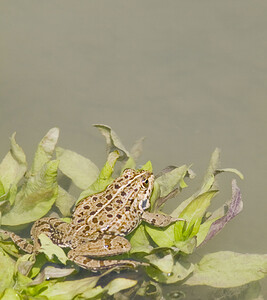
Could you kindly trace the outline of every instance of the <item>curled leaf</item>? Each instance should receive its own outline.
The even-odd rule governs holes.
[[[120,140],[118,136],[115,132],[114,130],[113,130],[108,126],[101,124],[95,124],[94,126],[99,129],[102,134],[106,139],[106,141],[108,149],[108,153],[115,151],[118,151],[120,155],[120,159],[125,159],[125,158],[130,156],[129,152],[126,149]]]
[[[46,266],[31,283],[30,285],[36,285],[42,283],[44,280],[54,278],[58,278],[65,277],[73,273],[76,270],[73,268],[62,268],[50,266]]]
[[[243,207],[243,204],[240,190],[237,185],[236,180],[232,180],[232,199],[228,208],[228,210],[226,214],[222,217],[214,221],[211,225],[208,233],[203,243],[207,242],[209,240],[221,231],[226,224],[233,218],[242,211]]]
[[[15,185],[21,180],[27,169],[27,165],[26,158],[25,154],[21,147],[16,143],[15,138],[15,132],[10,139],[11,143],[11,148],[0,164],[0,170],[1,190],[1,194],[8,193],[9,189],[11,185]]]
[[[51,128],[43,138],[39,144],[37,148],[37,150],[35,154],[33,164],[31,170],[31,174],[35,174],[42,168],[44,164],[51,160],[59,135],[59,129],[57,128]]]

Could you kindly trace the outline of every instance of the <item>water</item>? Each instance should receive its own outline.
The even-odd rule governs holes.
[[[105,159],[104,140],[90,124],[99,123],[109,124],[117,133],[128,147],[140,136],[146,136],[143,160],[151,159],[156,172],[171,164],[194,163],[194,169],[199,176],[198,182],[205,170],[211,153],[217,145],[222,149],[222,167],[236,167],[244,173],[245,181],[238,181],[245,204],[244,211],[226,227],[224,231],[199,252],[204,253],[221,250],[231,250],[246,253],[266,253],[266,210],[267,144],[265,135],[267,111],[266,93],[267,68],[267,22],[266,15],[267,3],[263,1],[168,1],[152,0],[130,2],[120,1],[83,1],[75,2],[67,0],[27,1],[1,0],[1,95],[0,124],[1,144],[0,153],[2,157],[8,150],[9,144],[8,137],[16,130],[18,140],[30,158],[33,154],[36,144],[49,128],[57,125],[61,130],[60,145],[69,148],[89,157],[101,167]],[[226,192],[220,195],[221,202],[230,196],[230,177],[221,183]]]

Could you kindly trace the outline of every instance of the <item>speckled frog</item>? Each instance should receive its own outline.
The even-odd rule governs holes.
[[[36,221],[31,230],[31,234],[33,241],[33,245],[13,233],[1,230],[6,234],[23,250],[29,253],[38,252],[40,245],[38,237],[41,233],[45,234],[56,244],[61,247],[69,247],[68,258],[80,266],[87,269],[96,270],[106,269],[117,266],[122,267],[136,267],[139,263],[132,260],[124,259],[120,260],[116,259],[107,259],[106,257],[117,255],[127,252],[131,249],[131,243],[124,237],[134,230],[142,220],[155,226],[164,227],[177,220],[166,215],[146,211],[150,205],[149,198],[151,194],[154,181],[154,177],[152,173],[147,171],[141,170],[126,169],[121,176],[116,179],[102,192],[83,199],[74,210],[71,223],[64,222],[59,219],[46,217]]]

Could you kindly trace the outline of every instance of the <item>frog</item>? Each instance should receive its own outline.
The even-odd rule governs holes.
[[[129,241],[126,237],[143,221],[157,227],[166,227],[179,219],[161,213],[149,212],[150,202],[150,198],[154,183],[154,176],[152,172],[144,170],[125,169],[122,174],[106,187],[104,191],[86,197],[79,202],[74,210],[70,224],[58,218],[54,217],[46,217],[36,220],[31,229],[31,236],[33,244],[22,238],[14,233],[0,229],[0,231],[10,238],[24,251],[28,253],[37,253],[41,246],[39,235],[43,233],[49,237],[53,243],[61,247],[70,249],[67,255],[69,260],[72,261],[82,268],[97,271],[116,267],[121,268],[136,267],[145,263],[138,262],[130,259],[126,259],[108,258],[127,253],[131,250],[131,245]]]

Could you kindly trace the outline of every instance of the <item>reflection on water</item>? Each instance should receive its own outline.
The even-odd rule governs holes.
[[[128,145],[141,136],[146,136],[143,162],[151,158],[156,173],[168,165],[180,165],[184,163],[194,163],[193,167],[198,176],[195,181],[200,182],[210,154],[216,146],[222,148],[223,164],[236,167],[244,173],[246,179],[240,183],[244,202],[244,212],[228,225],[223,232],[202,249],[203,253],[224,250],[230,250],[246,253],[266,253],[266,216],[265,179],[267,175],[267,144],[263,134],[266,128],[267,106],[266,97],[267,63],[266,24],[266,2],[241,0],[212,3],[208,1],[195,2],[153,1],[126,3],[121,0],[96,2],[80,1],[75,7],[70,0],[37,2],[32,0],[19,4],[15,1],[5,0],[1,2],[0,14],[2,39],[1,50],[2,54],[0,128],[2,145],[0,151],[2,158],[9,148],[6,137],[17,131],[17,138],[30,158],[40,137],[52,126],[61,127],[61,146],[75,150],[90,158],[100,167],[105,160],[104,142],[90,125],[94,123],[110,124]],[[225,195],[220,195],[222,203],[229,195],[229,181],[221,182]]]

